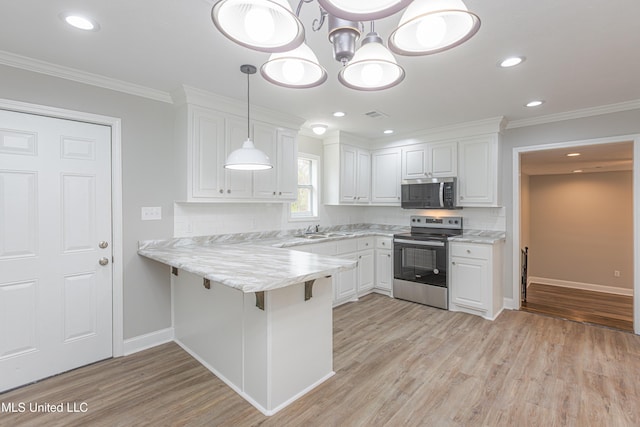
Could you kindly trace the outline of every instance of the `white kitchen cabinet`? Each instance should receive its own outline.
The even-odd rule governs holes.
[[[459,141],[458,206],[463,207],[495,207],[500,206],[499,191],[500,167],[500,154],[498,133],[484,136],[466,139]]]
[[[297,200],[297,144],[296,133],[290,130],[276,129],[276,127],[263,124],[254,124],[254,145],[266,153],[274,164],[274,168],[264,171],[257,171],[253,173],[253,196],[257,199],[280,200]]]
[[[439,177],[456,177],[458,160],[457,155],[457,141],[447,141],[445,142],[416,144],[408,146],[402,147],[402,179],[413,179]]]
[[[376,274],[375,281],[376,279],[375,289],[384,294],[391,296],[393,279],[393,265],[392,238],[382,237],[376,237],[376,243],[375,254],[376,258],[375,263]]]
[[[183,143],[180,147],[186,147],[186,159],[182,151],[178,152],[177,160],[186,164],[186,201],[203,202],[212,202],[224,200],[294,200],[297,196],[296,192],[297,180],[297,144],[295,131],[259,121],[252,121],[250,128],[254,143],[268,154],[274,166],[272,170],[250,172],[225,169],[224,164],[229,153],[241,147],[247,137],[247,122],[244,118],[195,105],[186,105],[181,108],[176,125],[177,139]]]
[[[246,125],[239,119],[198,107],[189,107],[188,166],[189,181],[188,188],[188,199],[196,201],[226,198],[251,198],[251,176],[240,171],[227,170],[223,167],[228,153],[241,146],[246,137]]]
[[[311,243],[294,248],[298,250],[357,261],[357,268],[338,273],[333,278],[334,306],[355,300],[374,291],[391,296],[392,266],[392,258],[391,253],[392,241],[390,237],[362,237],[358,238],[351,238],[334,241]],[[379,250],[386,255],[383,260],[385,264],[379,268],[377,263]],[[385,272],[381,277],[378,273],[379,270]],[[378,283],[379,277],[383,280],[382,284]]]
[[[331,205],[346,204],[366,204],[370,203],[371,181],[371,153],[367,150],[346,144],[325,144],[324,151],[324,202]]]
[[[360,251],[358,254],[358,265],[357,269],[358,279],[357,290],[358,298],[372,291],[375,285],[375,265],[374,250],[370,249],[371,250]]]
[[[473,243],[451,242],[449,247],[450,253],[449,273],[450,277],[450,311],[461,311],[478,315],[491,320],[495,319],[503,309],[502,260],[502,242],[491,244],[479,244]]]
[[[392,149],[384,149],[374,151],[371,156],[372,171],[371,175],[372,189],[371,203],[375,204],[380,204],[400,206],[401,188],[401,150],[397,148]]]

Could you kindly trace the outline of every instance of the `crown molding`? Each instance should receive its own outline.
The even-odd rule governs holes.
[[[194,105],[240,116],[245,117],[247,112],[247,105],[246,101],[241,101],[193,87],[183,84],[182,88],[172,93],[172,98],[175,105],[180,106],[185,104]],[[262,107],[253,104],[250,106],[252,119],[262,121],[297,130],[298,130],[306,120],[299,117]]]
[[[165,92],[139,85],[67,67],[19,55],[9,52],[0,50],[0,64],[26,70],[81,83],[129,94],[167,103],[173,103],[170,93]]]
[[[491,118],[469,122],[435,128],[422,130],[406,134],[396,135],[382,138],[378,138],[372,141],[375,146],[388,147],[428,142],[433,142],[452,139],[468,137],[486,134],[499,133],[504,130],[507,122],[505,117],[500,116]]]
[[[594,107],[576,110],[560,113],[524,119],[509,121],[505,129],[512,129],[562,121],[589,117],[613,113],[627,111],[636,109],[640,109],[640,100],[634,100],[625,102]]]

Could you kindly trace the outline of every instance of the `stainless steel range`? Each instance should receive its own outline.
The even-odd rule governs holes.
[[[442,218],[429,216],[411,216],[411,233],[394,234],[394,270],[393,297],[444,309],[448,309],[448,295],[449,281],[447,273],[448,261],[448,237],[462,234],[463,228],[463,217],[446,217]]]

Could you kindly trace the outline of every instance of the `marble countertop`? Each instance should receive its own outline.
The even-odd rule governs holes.
[[[506,233],[502,231],[472,230],[464,230],[462,235],[449,238],[449,241],[456,242],[474,243],[487,244],[493,244],[502,241],[506,240]]]
[[[335,274],[356,267],[356,261],[298,251],[294,250],[296,246],[360,237],[377,236],[391,237],[397,233],[409,231],[409,227],[358,224],[319,230],[329,237],[309,239],[296,232],[286,231],[244,233],[161,240],[152,240],[139,242],[139,254],[146,257],[240,290],[246,293],[272,290]],[[467,230],[460,236],[450,238],[450,241],[461,242],[491,244],[505,239],[505,233],[500,231]]]
[[[357,261],[297,251],[289,248],[302,245],[349,238],[369,236],[391,236],[396,232],[405,230],[405,227],[375,227],[364,225],[333,228],[322,232],[334,234],[328,238],[310,239],[299,237],[299,233],[283,232],[247,233],[161,240],[154,240],[139,242],[139,254],[146,257],[242,291],[246,293],[272,290],[335,274],[356,267]]]

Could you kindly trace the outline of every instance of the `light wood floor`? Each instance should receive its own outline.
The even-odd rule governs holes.
[[[640,335],[517,311],[506,311],[493,322],[462,313],[454,313],[377,295],[371,295],[355,302],[334,309],[334,367],[336,375],[302,398],[272,417],[265,417],[173,343],[125,357],[102,362],[0,395],[0,402],[49,402],[86,402],[88,411],[81,414],[0,414],[0,425],[94,426],[378,426],[640,426]]]
[[[633,297],[553,286],[531,283],[527,290],[527,302],[522,304],[522,310],[530,312],[540,313],[571,320],[596,324],[628,331],[633,331]]]

